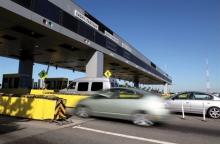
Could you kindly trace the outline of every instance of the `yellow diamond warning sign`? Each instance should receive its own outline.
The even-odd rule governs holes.
[[[104,73],[105,77],[110,78],[112,75],[112,73],[108,70]]]

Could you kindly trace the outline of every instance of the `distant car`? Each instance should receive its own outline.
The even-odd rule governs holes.
[[[99,92],[99,93],[92,96],[79,102],[76,108],[76,115],[80,116],[81,117],[86,118],[90,116],[107,117],[112,118],[129,120],[133,121],[134,124],[147,126],[152,125],[156,122],[159,122],[165,118],[169,115],[169,110],[166,109],[164,103],[163,99],[162,99],[158,96],[154,94],[146,92],[145,91],[133,88],[112,88],[107,90],[106,90]]]
[[[215,119],[220,118],[220,98],[210,94],[201,92],[181,92],[183,93],[179,93],[170,98],[171,99],[166,100],[166,108],[167,108],[172,112],[181,112],[182,110],[182,106],[183,104],[184,112],[189,113],[203,114],[203,110],[205,109],[206,115],[207,113],[210,117]]]
[[[219,97],[220,97],[220,93],[212,93],[212,95]]]

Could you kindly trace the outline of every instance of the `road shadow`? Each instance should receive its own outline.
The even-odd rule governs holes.
[[[183,133],[191,133],[196,134],[207,135],[212,136],[219,137],[220,131],[219,129],[214,128],[200,127],[192,126],[184,125],[172,124],[162,123],[164,124],[159,124],[154,127],[155,128],[162,130],[167,130],[165,131],[169,130]]]
[[[138,126],[134,125],[131,121],[123,120],[108,118],[92,117],[98,120],[100,120],[112,122],[119,124],[127,124],[133,126],[131,125],[141,128],[145,128],[155,130],[164,130],[164,132],[171,131],[175,132],[188,133],[197,134],[206,135],[210,136],[219,137],[220,131],[217,127],[211,126],[210,127],[206,125],[206,126],[199,125],[195,124],[195,125],[178,124],[166,122],[159,123],[155,123],[155,125],[148,127]]]
[[[2,95],[1,97],[0,95],[0,135],[3,134],[24,129],[24,128],[19,127],[18,123],[16,122],[21,122],[27,121],[29,120],[25,118],[30,118],[31,116],[30,110],[32,110],[33,106],[32,108],[33,99],[28,99],[24,97],[16,96],[7,96]],[[20,117],[22,118],[19,118]]]
[[[17,122],[21,122],[30,121],[27,119],[19,118],[15,117],[11,117],[0,115],[0,135],[1,135],[12,132],[21,130],[25,129],[21,127],[17,124]]]

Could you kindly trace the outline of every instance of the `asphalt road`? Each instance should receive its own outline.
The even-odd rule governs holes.
[[[181,119],[179,115],[174,115],[171,119],[164,124],[151,127],[142,127],[134,125],[131,122],[114,120],[110,119],[97,119],[99,118],[87,119],[86,122],[83,118],[81,124],[72,125],[64,128],[55,129],[37,134],[29,136],[6,143],[9,144],[58,144],[118,144],[122,143],[131,144],[152,144],[156,143],[165,144],[173,143],[182,144],[220,144],[220,119],[216,120],[208,118],[206,122],[202,121],[202,116],[186,116],[185,120]]]

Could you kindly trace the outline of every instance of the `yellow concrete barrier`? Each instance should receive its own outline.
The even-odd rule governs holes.
[[[88,97],[89,96],[79,95],[72,95],[58,94],[54,94],[58,97],[66,100],[66,107],[71,108],[75,108],[77,104],[79,101],[84,99]]]
[[[54,90],[42,89],[32,89],[30,93],[32,95],[37,95],[50,94],[54,93]]]
[[[28,118],[39,120],[48,120],[46,119],[52,120],[56,118],[55,116],[56,116],[57,99],[53,98],[54,99],[37,98],[31,97],[15,97],[5,96],[1,96],[0,99],[0,114],[6,115],[13,116]]]
[[[65,99],[66,101],[65,106],[69,108],[75,108],[77,104],[79,101],[84,99],[88,97],[89,96],[83,95],[70,94],[66,94],[52,93],[55,91],[51,90],[42,90],[32,89],[31,92],[31,94],[37,95],[41,95],[48,96],[52,95],[62,99]]]

